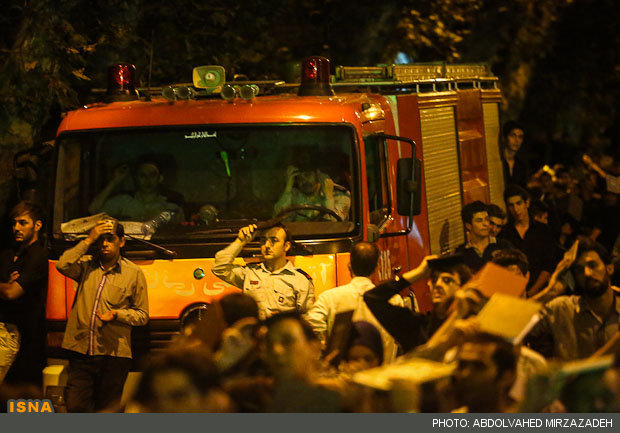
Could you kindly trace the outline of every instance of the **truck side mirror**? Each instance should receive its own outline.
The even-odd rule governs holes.
[[[397,210],[400,215],[412,217],[421,213],[421,161],[417,158],[400,158],[397,163]]]

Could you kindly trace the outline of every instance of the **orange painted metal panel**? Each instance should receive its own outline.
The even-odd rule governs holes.
[[[350,253],[340,253],[336,255],[337,287],[348,283],[351,281],[351,274],[348,266],[350,262]]]
[[[458,90],[457,118],[459,137],[460,159],[462,175],[463,198],[465,204],[479,199],[484,202],[489,202],[488,174],[484,133],[484,120],[482,111],[481,90]]]
[[[346,122],[359,125],[360,119],[361,102],[368,100],[358,95],[343,97],[298,97],[290,96],[269,96],[258,98],[251,102],[238,101],[230,103],[220,99],[178,101],[172,104],[164,100],[120,102],[108,104],[98,104],[70,112],[63,120],[58,129],[58,134],[72,130],[173,125],[212,124],[236,124],[277,123]]]
[[[149,311],[151,319],[177,319],[185,308],[196,303],[209,303],[231,293],[238,293],[239,289],[217,278],[211,271],[214,259],[179,259],[171,260],[136,261],[145,274],[149,297]],[[48,302],[47,318],[51,320],[66,320],[66,313],[71,309],[77,284],[72,280],[61,275],[55,268],[55,262],[50,261],[50,284]],[[337,285],[336,272],[336,254],[290,257],[295,266],[302,269],[312,277],[317,294]],[[194,272],[199,267],[206,275],[198,281],[194,276]],[[245,264],[244,259],[238,258],[234,263]]]
[[[336,265],[336,254],[326,254],[324,255],[302,256],[291,257],[290,260],[294,263],[295,267],[302,269],[312,277],[315,290],[315,296],[317,296],[324,291],[330,289],[339,285],[337,278]]]
[[[48,291],[46,305],[46,312],[48,320],[66,320],[66,278],[58,272],[55,266],[56,262],[50,260],[48,263],[49,276],[48,283]]]

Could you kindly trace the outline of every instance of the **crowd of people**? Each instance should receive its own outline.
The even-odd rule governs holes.
[[[520,153],[526,130],[516,122],[508,122],[503,129],[502,159],[505,177],[504,203],[469,202],[461,210],[467,241],[449,256],[425,256],[419,265],[387,281],[373,282],[381,254],[376,244],[360,240],[352,245],[349,266],[351,282],[315,295],[312,278],[286,258],[293,241],[284,224],[260,229],[255,224],[242,228],[233,242],[216,254],[212,273],[240,290],[210,305],[207,319],[191,325],[165,350],[146,357],[137,387],[126,401],[120,402],[131,359],[131,328],[148,322],[148,300],[145,280],[140,268],[120,255],[125,241],[123,226],[110,218],[100,221],[83,240],[62,255],[55,266],[64,275],[76,281],[78,290],[61,346],[71,354],[65,404],[70,412],[99,411],[155,412],[620,412],[620,290],[616,285],[620,268],[620,162],[606,156],[586,155],[574,166],[546,166],[534,173]],[[44,309],[47,257],[38,236],[43,224],[40,208],[21,202],[12,212],[15,245],[0,256],[0,384],[2,399],[16,396],[12,383],[38,383],[42,366]],[[481,313],[494,297],[480,275],[493,267],[502,270],[507,287],[512,279],[524,285],[513,301],[539,305],[539,312],[517,338],[506,338],[482,323]],[[425,282],[432,297],[432,310],[423,313],[404,295]],[[234,260],[246,245],[256,240],[260,243],[262,262],[243,265]],[[84,256],[92,244],[98,255]],[[368,377],[390,379],[368,382]],[[398,367],[401,375],[389,376]]]

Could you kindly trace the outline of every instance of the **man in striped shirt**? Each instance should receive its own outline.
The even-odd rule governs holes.
[[[116,221],[107,219],[98,222],[86,238],[61,256],[56,266],[62,274],[78,282],[76,297],[68,319],[62,346],[71,352],[67,389],[67,409],[71,412],[88,412],[99,411],[118,403],[131,365],[131,327],[145,325],[148,321],[148,302],[146,280],[140,268],[119,254],[125,243],[123,226]],[[93,257],[84,256],[93,243],[96,253]]]

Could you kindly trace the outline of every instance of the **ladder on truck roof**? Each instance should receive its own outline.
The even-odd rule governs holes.
[[[335,80],[332,84],[335,88],[342,87],[349,87],[368,88],[378,93],[382,93],[386,90],[399,90],[407,92],[415,91],[417,93],[432,91],[449,91],[461,88],[498,89],[498,78],[491,73],[489,66],[485,63],[461,64],[449,64],[442,62],[440,63],[432,63],[401,65],[390,65],[367,67],[337,66]]]

